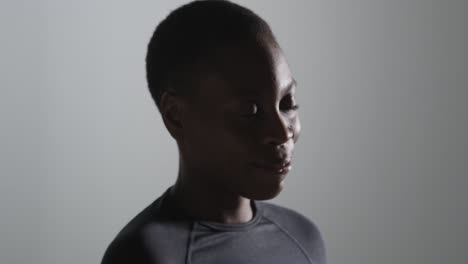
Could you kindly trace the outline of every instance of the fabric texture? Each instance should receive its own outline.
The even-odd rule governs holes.
[[[204,221],[195,221],[186,215],[176,204],[170,194],[171,186],[156,200],[129,222],[109,245],[103,257],[102,264],[229,264],[326,264],[326,257],[324,243],[321,235],[315,224],[304,216],[293,210],[267,202],[251,200],[254,216],[249,222],[241,224],[226,224]]]

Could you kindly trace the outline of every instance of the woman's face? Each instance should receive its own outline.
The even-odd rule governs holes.
[[[271,199],[280,193],[283,187],[283,181],[289,169],[285,168],[281,169],[292,158],[294,146],[299,137],[301,129],[295,96],[296,85],[282,51],[273,45],[247,45],[247,46],[229,48],[217,61],[213,70],[203,78],[198,94],[189,100],[184,117],[184,123],[183,156],[192,167],[197,167],[199,171],[203,171],[207,181],[226,190],[251,199],[260,200]],[[278,168],[266,168],[275,166]]]

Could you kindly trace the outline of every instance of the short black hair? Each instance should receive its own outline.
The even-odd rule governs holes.
[[[194,77],[196,78],[201,65],[206,65],[214,55],[225,47],[245,41],[253,41],[277,44],[275,38],[267,22],[250,10],[232,2],[221,0],[197,0],[184,5],[171,12],[156,28],[149,43],[146,58],[146,74],[149,90],[160,112],[160,100],[164,91],[182,95],[190,94],[196,90],[193,84]]]

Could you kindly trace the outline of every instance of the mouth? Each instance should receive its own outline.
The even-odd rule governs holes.
[[[254,166],[255,167],[265,171],[271,174],[275,174],[280,175],[286,174],[292,169],[291,160],[292,159],[288,159],[286,160],[282,160],[281,162],[277,163],[255,163]]]

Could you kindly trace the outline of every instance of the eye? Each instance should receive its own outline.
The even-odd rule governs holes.
[[[299,110],[299,105],[296,103],[294,98],[292,94],[289,94],[284,97],[283,98],[280,103],[280,110],[287,112]]]
[[[241,110],[240,110],[242,118],[243,117],[247,117],[247,118],[256,116],[258,112],[258,105],[259,104],[251,102],[253,103],[247,103],[241,106]]]

